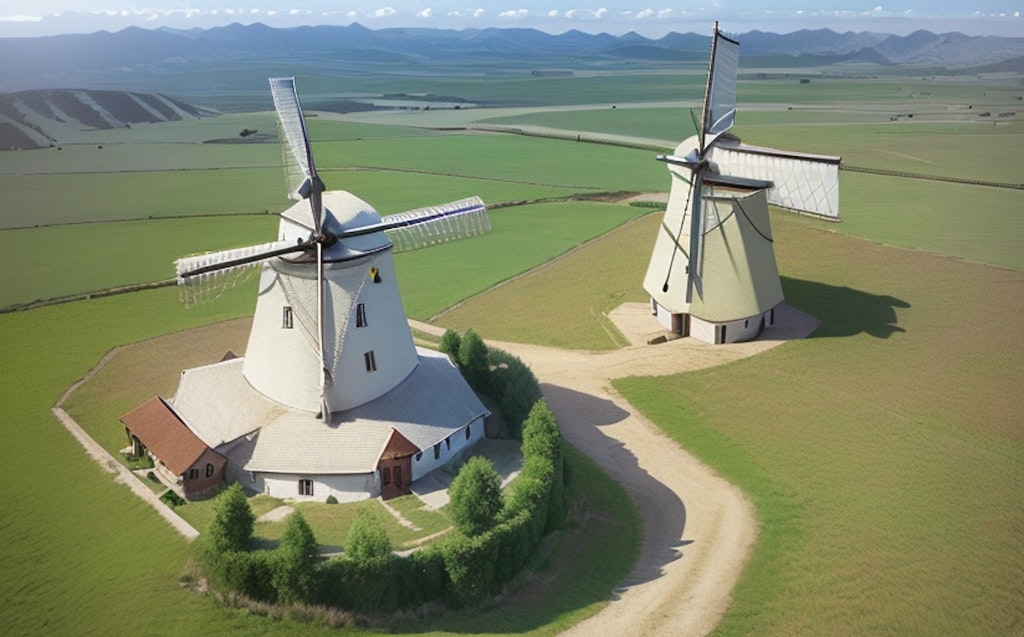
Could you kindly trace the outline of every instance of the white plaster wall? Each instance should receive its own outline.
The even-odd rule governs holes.
[[[444,440],[440,441],[440,457],[435,459],[433,446],[423,450],[419,459],[414,455],[412,461],[412,481],[418,480],[433,471],[443,466],[454,458],[461,452],[473,446],[484,437],[484,421],[482,417],[473,421],[470,426],[470,437],[467,441],[464,428],[455,432],[449,437],[450,447],[445,444]]]
[[[262,477],[264,487],[263,492],[274,497],[300,501],[324,502],[331,494],[340,502],[353,502],[376,497],[380,492],[376,472],[366,474],[318,475],[276,474],[264,473]],[[313,479],[313,496],[300,496],[298,492],[299,479]]]

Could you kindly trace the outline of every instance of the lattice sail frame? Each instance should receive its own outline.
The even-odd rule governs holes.
[[[401,252],[414,250],[481,235],[490,231],[491,227],[484,203],[478,196],[435,206],[426,207],[388,216],[382,219],[381,226],[395,225],[385,230],[393,245],[393,252]]]
[[[225,268],[199,274],[184,276],[188,272],[201,268],[248,258],[290,246],[291,242],[277,241],[262,244],[201,254],[181,258],[175,261],[176,277],[181,301],[188,306],[198,301],[206,301],[216,299],[229,289],[243,284],[262,268],[264,261],[255,261],[248,263],[229,266]]]

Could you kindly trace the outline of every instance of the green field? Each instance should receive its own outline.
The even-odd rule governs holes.
[[[1024,444],[1019,426],[1024,342],[1013,321],[1024,310],[1023,191],[843,172],[842,225],[773,212],[778,261],[787,300],[823,321],[813,337],[725,367],[665,378],[624,379],[615,386],[674,439],[744,490],[755,504],[762,531],[719,634],[1015,634],[1023,624]],[[310,634],[324,632],[314,625],[264,619],[179,589],[190,550],[156,515],[91,461],[48,411],[60,394],[114,346],[247,315],[254,304],[251,284],[186,311],[169,288],[0,315],[3,454],[0,472],[1,622],[10,634],[159,633]],[[180,254],[265,240],[274,219],[258,216],[147,220],[153,216],[277,210],[284,205],[279,151],[271,144],[228,146],[192,143],[230,135],[250,121],[271,122],[263,113],[181,124],[181,144],[169,144],[158,126],[110,132],[103,145],[0,154],[0,189],[7,195],[0,220],[0,241],[8,281],[0,305],[168,276],[169,261]],[[497,209],[492,235],[395,257],[407,312],[424,319],[614,228],[621,228],[544,267],[472,299],[435,320],[441,325],[476,329],[486,337],[598,350],[619,346],[603,314],[625,300],[645,299],[640,283],[658,216],[642,209],[597,202],[558,202]],[[794,92],[793,81],[742,81],[739,134],[750,143],[842,155],[846,163],[936,176],[1019,182],[1024,171],[1020,120],[981,124],[963,119],[960,110],[984,92],[995,107],[1019,89],[1019,81],[815,80]],[[351,189],[385,213],[474,193],[501,201],[619,190],[665,192],[669,177],[648,151],[520,136],[436,132],[324,118],[310,124],[329,185]],[[480,615],[450,614],[414,625],[413,632],[551,634],[601,607],[635,553],[630,506],[594,467],[576,458],[573,475],[586,504],[602,512],[554,555],[545,580],[531,583],[510,601]],[[688,133],[688,114],[673,109],[606,107],[612,103],[689,100],[703,79],[679,74],[603,75],[592,78],[490,81],[415,79],[401,89],[508,99],[517,91],[531,102],[601,105],[592,109],[521,116],[503,122],[676,140]],[[171,387],[175,380],[139,374],[137,387],[90,416],[100,422],[135,400],[142,387]],[[38,224],[116,219],[143,221],[32,228]],[[116,425],[97,435],[108,448],[121,445]],[[920,121],[888,121],[889,114],[917,109]],[[364,79],[360,91],[395,85],[391,79]],[[764,107],[741,109],[746,98]],[[488,120],[483,109],[466,117]]]

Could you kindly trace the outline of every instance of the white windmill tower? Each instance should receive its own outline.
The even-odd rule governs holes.
[[[707,85],[700,123],[695,121],[698,134],[682,142],[671,155],[657,157],[667,163],[672,180],[667,208],[644,280],[644,287],[651,297],[652,309],[665,329],[711,343],[736,342],[755,338],[764,327],[775,324],[774,308],[784,300],[774,254],[768,204],[838,219],[838,157],[804,154],[743,145],[730,131],[734,123],[739,42],[720,33],[716,22],[712,42]]]
[[[369,204],[346,191],[326,191],[317,172],[293,78],[270,79],[276,110],[301,179],[293,194],[304,199],[282,213],[277,242],[179,259],[176,263],[179,283],[202,294],[231,284],[244,268],[261,268],[258,302],[244,364],[244,376],[261,394],[289,407],[326,414],[351,408],[383,395],[408,375],[416,364],[416,355],[395,278],[391,253],[481,234],[490,230],[484,205],[477,197],[381,218]],[[376,374],[348,374],[349,370],[363,371],[368,367]]]
[[[476,197],[381,218],[369,204],[348,192],[326,190],[317,170],[293,78],[273,78],[270,84],[281,128],[286,138],[286,155],[295,169],[293,198],[302,199],[282,213],[276,242],[179,259],[175,265],[185,300],[214,295],[256,270],[260,273],[258,298],[245,358],[183,372],[173,407],[199,438],[234,461],[234,477],[248,476],[253,488],[286,497],[337,495],[351,487],[365,497],[396,483],[399,488],[446,461],[437,447],[452,449],[453,432],[465,431],[457,440],[462,448],[482,437],[482,426],[472,427],[488,413],[446,358],[414,346],[396,280],[391,254],[481,234],[491,230],[483,202]],[[380,464],[382,458],[405,460],[398,470]],[[422,458],[427,447],[434,446],[433,458]],[[313,494],[315,480],[327,485]]]

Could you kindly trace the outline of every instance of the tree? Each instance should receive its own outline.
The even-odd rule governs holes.
[[[502,509],[502,501],[500,485],[501,479],[490,460],[481,456],[473,456],[463,466],[449,488],[451,515],[457,529],[468,536],[478,535],[493,527]]]
[[[439,348],[440,352],[447,354],[458,366],[459,362],[459,352],[461,344],[461,338],[458,332],[451,329],[447,329],[442,338]]]
[[[255,519],[240,483],[234,482],[218,495],[214,503],[214,515],[206,533],[206,547],[213,557],[230,552],[247,550],[251,541]]]
[[[273,581],[279,600],[286,603],[307,600],[313,588],[314,575],[319,555],[318,545],[312,530],[300,511],[296,510],[288,518],[286,527],[281,543],[276,551]]]
[[[345,555],[358,563],[363,564],[391,556],[392,550],[391,542],[384,529],[383,525],[377,517],[367,511],[363,510],[357,515],[350,528],[345,547]]]
[[[470,328],[462,338],[459,349],[459,365],[464,377],[473,389],[480,392],[488,393],[488,379],[489,375],[488,350],[486,345],[478,334]]]

